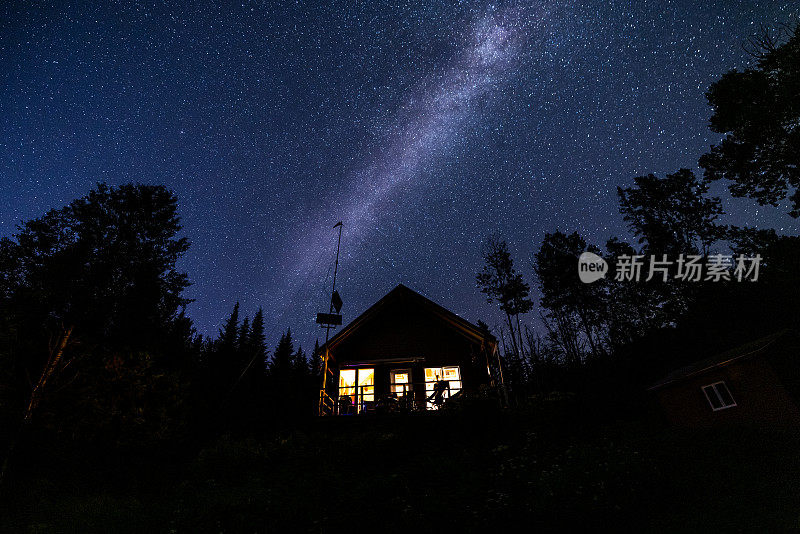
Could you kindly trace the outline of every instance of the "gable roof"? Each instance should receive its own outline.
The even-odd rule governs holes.
[[[404,285],[400,284],[393,289],[336,334],[325,344],[320,347],[320,352],[327,347],[332,349],[355,332],[370,319],[391,304],[400,300],[408,300],[430,311],[464,336],[482,344],[487,341],[495,343],[495,339],[490,333],[485,332],[475,325]]]
[[[734,362],[757,356],[763,354],[765,350],[777,340],[789,332],[788,330],[783,330],[705,359],[700,360],[671,372],[647,390],[653,391],[662,388],[684,379],[695,376],[714,369],[724,367]]]

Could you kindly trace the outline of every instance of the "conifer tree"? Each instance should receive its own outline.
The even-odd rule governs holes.
[[[294,350],[291,332],[289,328],[286,333],[282,335],[276,347],[271,359],[269,369],[270,375],[277,378],[287,379],[291,372]]]
[[[290,420],[297,406],[297,388],[293,379],[294,371],[293,367],[294,349],[290,329],[282,335],[276,347],[270,360],[267,377],[268,402],[275,420],[286,422]]]
[[[237,342],[236,346],[238,350],[240,358],[244,358],[248,362],[250,357],[248,354],[250,352],[249,348],[250,332],[251,327],[249,317],[246,316],[239,329]]]
[[[263,311],[260,306],[253,319],[250,330],[248,344],[256,359],[254,365],[257,364],[259,369],[265,371],[267,352],[264,329],[264,324]]]
[[[308,360],[302,348],[301,344],[293,357],[293,366],[295,377],[299,380],[305,380],[310,374],[309,365]]]
[[[219,345],[222,350],[230,350],[234,348],[239,334],[239,302],[236,303],[230,316],[221,330],[220,329]]]

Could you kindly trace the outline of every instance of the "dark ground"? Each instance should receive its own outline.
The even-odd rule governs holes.
[[[800,439],[796,436],[752,430],[676,431],[659,423],[613,422],[596,423],[575,413],[529,409],[500,412],[492,410],[430,415],[315,419],[296,429],[258,438],[224,438],[191,453],[160,450],[149,454],[119,453],[112,456],[85,448],[67,453],[57,446],[27,446],[15,459],[25,463],[25,471],[18,468],[4,489],[0,530],[11,532],[359,532],[466,532],[497,531],[501,527],[538,531],[605,530],[647,532],[771,532],[800,530]]]

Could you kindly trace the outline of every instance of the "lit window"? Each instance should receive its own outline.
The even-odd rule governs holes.
[[[340,413],[346,413],[361,412],[364,408],[364,403],[374,401],[374,369],[346,369],[339,372],[339,399]]]
[[[374,401],[374,369],[358,369],[358,381],[359,393],[361,396],[361,401],[370,402]]]
[[[446,386],[442,393],[442,399],[446,400],[460,391],[462,387],[459,367],[440,367],[438,368],[425,368],[425,385],[427,402],[426,405],[428,410],[434,410],[440,407],[437,403],[434,394],[435,389],[435,384],[440,381],[446,381]]]
[[[400,397],[406,394],[406,392],[410,392],[410,370],[405,369],[403,370],[393,370],[391,373],[391,391]]]
[[[340,412],[347,413],[351,412],[351,408],[357,405],[355,393],[356,377],[356,370],[352,369],[348,369],[346,370],[341,370],[339,374],[339,394]]]
[[[730,392],[725,383],[723,381],[701,387],[713,411],[716,411],[736,406],[736,404]]]

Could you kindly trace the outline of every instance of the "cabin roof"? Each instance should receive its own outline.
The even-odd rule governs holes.
[[[320,352],[327,346],[331,351],[340,343],[354,333],[370,319],[394,303],[404,300],[410,301],[424,309],[426,309],[443,320],[448,325],[466,337],[481,343],[488,341],[494,343],[495,339],[490,333],[485,332],[475,325],[440,305],[402,284],[399,284],[393,289],[346,326],[335,335],[325,344],[320,347]]]
[[[734,362],[762,355],[765,350],[777,340],[787,334],[789,330],[782,330],[756,340],[705,359],[699,360],[669,373],[655,384],[647,389],[652,390],[657,390],[687,378],[695,376],[714,369],[724,367]]]

